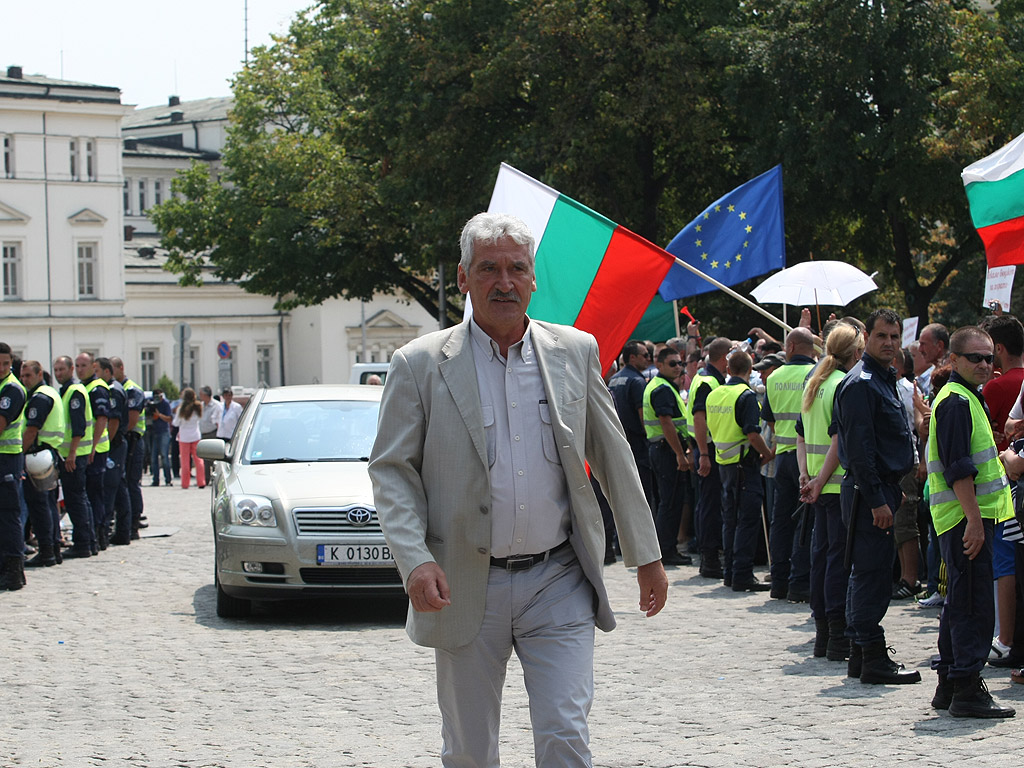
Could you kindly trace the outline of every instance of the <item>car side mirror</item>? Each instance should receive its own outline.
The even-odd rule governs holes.
[[[199,441],[196,450],[198,456],[205,460],[227,460],[229,457],[226,440],[218,438],[207,438]]]

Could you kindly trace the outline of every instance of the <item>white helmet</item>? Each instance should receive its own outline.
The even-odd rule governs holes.
[[[31,475],[40,478],[44,477],[53,470],[54,464],[52,456],[49,451],[44,450],[33,453],[27,454],[25,458],[26,471]]]

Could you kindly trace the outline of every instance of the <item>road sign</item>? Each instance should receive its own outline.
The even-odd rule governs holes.
[[[218,363],[218,387],[222,390],[232,386],[232,364],[230,360],[221,359]]]
[[[191,335],[191,327],[187,322],[181,321],[174,326],[173,335],[175,341],[181,343],[190,339]]]
[[[220,358],[225,360],[230,359],[231,355],[231,350],[230,346],[227,341],[223,341],[218,344],[217,349],[217,353]]]

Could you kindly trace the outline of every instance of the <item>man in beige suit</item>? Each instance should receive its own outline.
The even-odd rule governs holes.
[[[653,617],[666,603],[667,583],[653,522],[632,457],[601,374],[596,340],[587,333],[526,318],[526,309],[534,289],[534,239],[523,222],[509,215],[484,213],[472,218],[463,230],[458,285],[472,299],[473,317],[457,326],[415,340],[394,354],[384,390],[378,432],[369,467],[378,515],[411,599],[407,630],[414,643],[436,648],[437,683],[443,730],[442,763],[446,766],[499,766],[498,731],[506,664],[514,649],[524,669],[538,766],[591,766],[587,720],[593,693],[594,626],[611,631],[615,622],[603,584],[604,522],[583,462],[586,458],[611,503],[626,566],[639,566],[640,610]]]

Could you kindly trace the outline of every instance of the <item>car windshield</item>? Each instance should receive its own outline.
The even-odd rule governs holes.
[[[242,459],[243,463],[255,464],[322,461],[366,461],[375,438],[379,405],[377,401],[296,401],[279,403],[263,403],[258,407]]]

